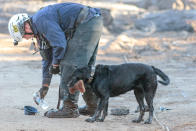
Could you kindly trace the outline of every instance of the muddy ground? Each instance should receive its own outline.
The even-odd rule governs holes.
[[[113,17],[117,19],[116,24],[124,24],[125,20],[129,24],[123,28],[121,32],[112,32],[104,28],[100,43],[96,64],[119,64],[129,62],[139,62],[153,65],[161,69],[170,77],[171,81],[170,85],[164,86],[159,84],[157,92],[154,101],[155,115],[157,119],[154,119],[152,124],[148,125],[141,123],[137,124],[131,122],[139,115],[134,112],[137,106],[136,100],[132,91],[120,96],[110,99],[109,105],[109,114],[103,122],[88,123],[84,121],[89,116],[80,116],[79,118],[59,119],[50,119],[43,116],[44,111],[33,102],[32,95],[36,91],[41,87],[41,57],[37,54],[32,56],[32,50],[29,50],[30,44],[31,41],[23,41],[19,46],[15,47],[12,45],[12,41],[8,35],[6,22],[10,17],[15,5],[19,10],[20,1],[4,3],[1,6],[2,17],[0,18],[1,22],[0,27],[1,32],[0,37],[0,131],[71,131],[157,131],[162,131],[166,130],[175,131],[196,131],[196,95],[195,91],[196,83],[196,32],[191,33],[184,31],[180,31],[176,32],[172,31],[168,32],[142,32],[138,30],[130,28],[132,26],[130,16],[134,14],[136,16],[143,10],[123,3],[116,5],[116,0],[107,5],[112,11]],[[59,75],[53,77],[51,86],[47,96],[45,98],[51,108],[56,108],[58,95]],[[26,11],[30,8],[32,8],[32,13],[40,6],[54,3],[54,1],[44,2],[34,2],[31,1],[25,2],[26,6],[21,9]],[[112,108],[127,107],[131,112],[125,116],[114,116],[110,114]],[[36,107],[39,111],[38,115],[32,116],[24,115],[23,107],[26,105],[30,105]],[[106,6],[103,1],[96,2],[76,1],[81,3],[98,6],[103,5],[105,9]],[[79,106],[85,103],[80,95]],[[160,110],[161,107],[171,110]],[[148,116],[147,112],[144,119]],[[103,2],[102,4],[98,2]]]

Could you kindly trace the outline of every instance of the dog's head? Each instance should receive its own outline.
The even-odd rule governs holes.
[[[70,80],[67,85],[69,87],[70,87],[71,90],[74,90],[75,93],[75,89],[76,90],[80,89],[85,90],[81,88],[84,88],[84,84],[83,82],[87,80],[91,77],[91,66],[84,66],[86,67],[76,68],[76,69],[72,74],[70,78]]]

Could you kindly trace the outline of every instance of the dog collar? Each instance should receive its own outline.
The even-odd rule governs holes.
[[[90,84],[94,78],[95,71],[95,67],[93,66],[91,69],[91,74],[87,81],[87,83],[89,83]]]
[[[93,78],[93,76],[89,78],[88,77],[87,83],[90,84],[92,82]]]

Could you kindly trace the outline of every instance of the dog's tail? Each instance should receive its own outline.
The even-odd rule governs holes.
[[[168,85],[170,82],[170,80],[168,76],[159,69],[154,67],[153,65],[152,67],[155,73],[163,79],[163,81],[161,81],[159,80],[158,82],[164,85]]]

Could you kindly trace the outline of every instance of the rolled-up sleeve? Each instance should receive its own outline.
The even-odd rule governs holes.
[[[45,84],[50,85],[52,77],[52,74],[49,73],[49,68],[51,64],[50,65],[50,61],[46,60],[42,60],[42,76],[43,74],[42,84]]]
[[[42,56],[42,85],[45,84],[50,85],[52,77],[52,74],[49,73],[49,69],[51,65],[52,61],[52,54],[51,50],[53,49],[46,49],[48,50],[44,50],[45,57],[47,57],[47,59]]]

